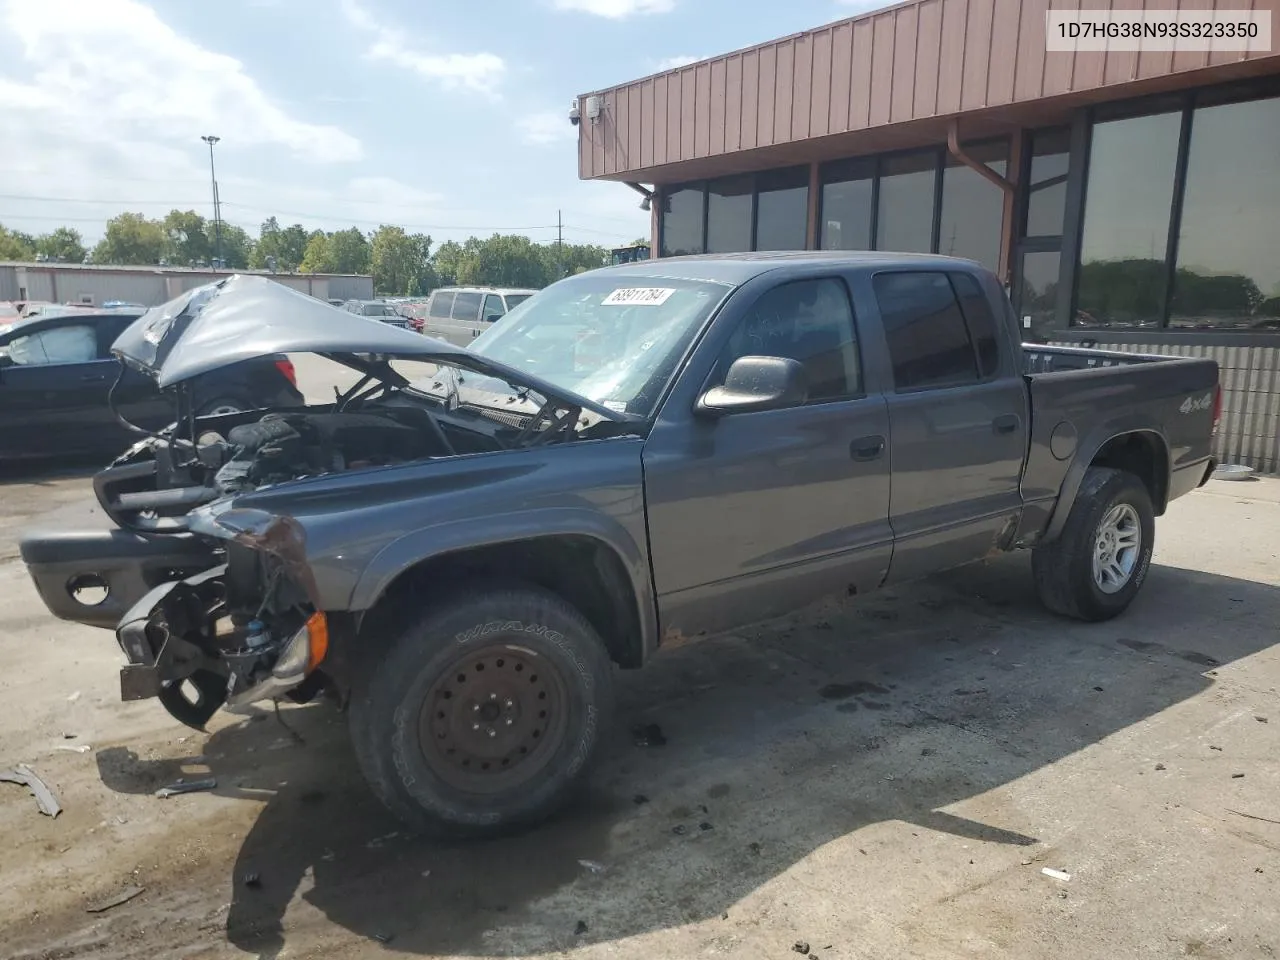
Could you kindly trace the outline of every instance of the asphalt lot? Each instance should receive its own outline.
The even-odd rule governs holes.
[[[264,710],[249,718],[220,715],[205,736],[179,727],[155,704],[118,702],[119,655],[110,634],[48,617],[15,556],[20,529],[96,519],[83,470],[43,471],[0,480],[0,768],[26,761],[56,789],[65,812],[49,820],[22,787],[0,783],[0,943],[7,958],[145,958],[446,956],[789,957],[800,942],[819,958],[1274,957],[1280,949],[1280,547],[1280,481],[1216,483],[1180,501],[1158,522],[1156,558],[1140,599],[1123,619],[1095,626],[1064,622],[1039,609],[1024,556],[1015,556],[857,602],[835,601],[751,631],[681,647],[621,681],[623,711],[587,798],[565,817],[522,836],[480,844],[442,845],[407,838],[369,796],[356,769],[341,717],[322,705],[283,711],[294,737]],[[216,790],[161,800],[153,792],[180,776],[216,776]],[[638,747],[629,731],[638,724],[659,724],[667,744]],[[85,907],[135,886],[137,897],[98,914]]]

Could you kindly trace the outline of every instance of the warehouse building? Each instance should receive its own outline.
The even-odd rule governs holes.
[[[1046,0],[914,0],[580,97],[579,177],[620,181],[652,195],[654,255],[777,249],[872,249],[942,253],[980,260],[1004,279],[1029,340],[1216,358],[1222,369],[1224,412],[1215,455],[1272,473],[1280,469],[1280,52],[1046,52]],[[1268,11],[1280,32],[1280,0],[1255,0],[1253,10]],[[1171,0],[1161,8],[1206,9],[1194,0]]]
[[[97,305],[117,301],[152,306],[165,302],[188,290],[238,272],[268,276],[280,283],[321,299],[373,299],[373,277],[363,275],[285,274],[246,270],[213,272],[208,269],[159,266],[124,266],[54,263],[0,262],[0,301],[44,301],[56,303],[83,303]]]

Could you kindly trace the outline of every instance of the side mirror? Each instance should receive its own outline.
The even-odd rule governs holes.
[[[800,405],[804,403],[808,396],[807,377],[803,365],[794,359],[762,356],[746,356],[735,360],[728,371],[724,385],[711,388],[697,401],[696,410],[700,414],[716,417],[734,413],[756,412]]]

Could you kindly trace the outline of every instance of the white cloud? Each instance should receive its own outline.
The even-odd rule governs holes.
[[[555,10],[585,13],[610,19],[624,19],[634,15],[656,14],[670,12],[675,6],[675,0],[554,0]]]
[[[353,27],[372,35],[371,42],[364,55],[373,61],[383,61],[416,73],[427,79],[440,82],[447,90],[462,87],[494,96],[506,69],[504,61],[497,55],[485,52],[475,53],[428,54],[418,51],[418,46],[402,33],[379,21],[365,8],[354,0],[339,0],[344,15]]]
[[[524,142],[533,145],[544,145],[561,142],[577,140],[577,130],[568,120],[567,112],[541,111],[524,115],[518,120],[516,125]]]
[[[706,59],[706,57],[693,55],[677,55],[661,59],[653,62],[653,69],[658,72],[666,71],[689,65],[696,62]]]
[[[19,55],[8,59],[17,77],[0,78],[0,113],[6,117],[6,140],[11,143],[54,145],[67,139],[90,140],[118,148],[128,143],[176,145],[210,132],[236,137],[237,144],[283,146],[305,160],[347,161],[362,157],[361,143],[338,127],[301,121],[277,106],[235,58],[207,49],[174,31],[149,8],[136,0],[0,0],[0,23]],[[34,128],[35,138],[14,138],[14,125]]]

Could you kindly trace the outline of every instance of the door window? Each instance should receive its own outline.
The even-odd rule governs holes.
[[[873,283],[889,348],[897,391],[943,387],[978,381],[979,376],[975,353],[959,303],[946,274],[934,272],[877,273]]]
[[[814,402],[861,396],[862,390],[858,349],[851,305],[843,282],[832,277],[786,283],[764,293],[753,306],[735,331],[717,368],[718,379],[721,384],[733,361],[745,356],[763,356],[793,359],[804,365],[808,379],[808,400]]]
[[[481,294],[474,292],[458,292],[453,305],[452,315],[453,319],[472,321],[476,320],[479,315],[481,299]]]
[[[449,318],[455,296],[453,292],[436,292],[431,299],[429,309],[429,314],[430,318],[445,319]]]
[[[483,320],[486,322],[493,322],[502,317],[506,311],[501,296],[492,294],[485,297],[484,304]]]
[[[97,338],[95,329],[87,324],[52,328],[15,338],[8,345],[8,356],[14,365],[32,366],[91,362],[97,359]]]

